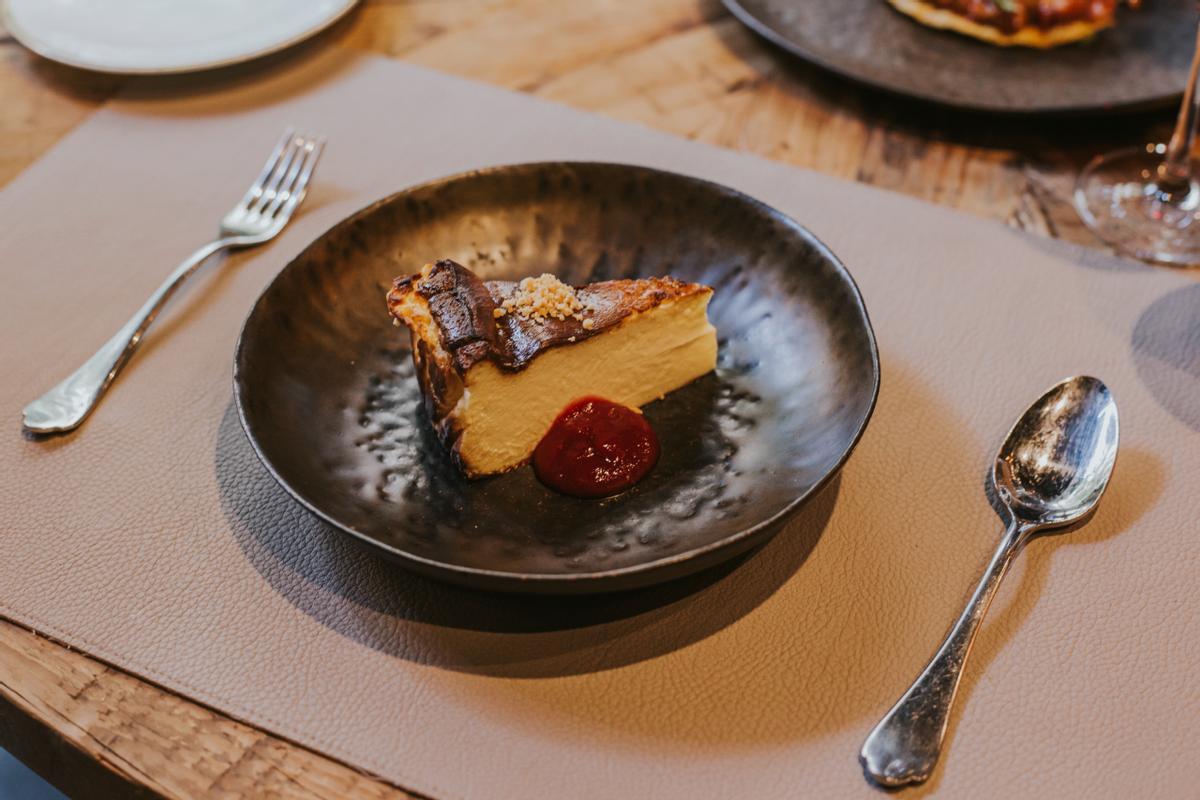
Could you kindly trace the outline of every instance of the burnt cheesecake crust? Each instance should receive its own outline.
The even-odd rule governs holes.
[[[391,315],[412,332],[414,363],[431,423],[461,469],[471,477],[506,470],[523,464],[557,412],[574,398],[591,392],[630,406],[642,405],[714,368],[717,340],[705,312],[712,289],[667,277],[606,281],[572,289],[548,275],[519,281],[484,281],[454,260],[441,260],[427,264],[418,274],[396,278],[386,300]],[[513,418],[502,425],[497,414]]]
[[[585,313],[560,317],[547,315],[540,319],[506,311],[504,304],[518,292],[518,281],[484,281],[459,263],[445,259],[427,264],[419,274],[396,278],[386,298],[391,315],[400,321],[408,323],[403,312],[415,291],[428,304],[429,314],[438,327],[441,344],[451,356],[455,368],[461,375],[485,357],[506,371],[520,370],[541,352],[551,347],[574,343],[598,335],[634,313],[642,312],[667,300],[699,294],[711,295],[710,288],[669,277],[614,280],[596,283],[574,289]]]

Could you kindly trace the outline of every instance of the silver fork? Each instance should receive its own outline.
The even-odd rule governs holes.
[[[227,248],[251,247],[271,240],[285,227],[302,201],[325,143],[324,139],[296,133],[289,128],[278,142],[257,178],[239,203],[221,219],[219,238],[200,248],[181,263],[129,321],[82,366],[52,389],[23,409],[23,426],[36,433],[64,432],[78,427],[94,409],[102,395],[131,357],[146,331],[169,299],[209,256]]]

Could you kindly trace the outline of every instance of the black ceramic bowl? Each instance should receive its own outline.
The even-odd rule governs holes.
[[[765,540],[843,465],[872,413],[880,381],[876,345],[860,295],[848,273],[832,253],[794,220],[736,191],[694,178],[639,167],[594,163],[547,163],[495,168],[451,177],[395,194],[335,225],[295,258],[264,291],[245,323],[235,357],[235,394],[240,417],[256,452],[283,487],[318,516],[418,572],[486,589],[554,593],[619,590],[679,577],[723,561]],[[459,261],[489,280],[553,272],[569,283],[666,274],[715,287],[709,315],[719,332],[718,370],[644,409],[663,443],[660,462],[646,480],[615,498],[581,501],[543,488],[528,467],[492,478],[469,482],[459,475],[436,441],[422,410],[405,330],[392,326],[383,298],[394,276],[414,272],[427,260],[446,257]]]

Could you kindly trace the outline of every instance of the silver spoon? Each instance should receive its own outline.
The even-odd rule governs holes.
[[[935,656],[910,688],[867,736],[859,756],[867,775],[878,784],[891,787],[926,781],[937,762],[960,677],[978,628],[1012,560],[1028,540],[1041,532],[1082,521],[1092,513],[1108,484],[1118,450],[1119,428],[1117,407],[1109,389],[1097,378],[1084,376],[1067,379],[1052,388],[1026,411],[1009,433],[996,458],[991,477],[996,496],[1008,513],[1008,527],[976,590]]]

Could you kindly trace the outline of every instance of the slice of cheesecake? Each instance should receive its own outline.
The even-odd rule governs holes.
[[[549,275],[519,281],[485,281],[454,261],[443,260],[427,264],[419,274],[397,278],[386,299],[392,316],[411,330],[413,359],[431,422],[458,466],[471,478],[503,472],[524,464],[561,410],[579,397],[596,396],[637,408],[688,383],[714,369],[717,350],[716,332],[705,314],[713,290],[706,286],[665,278],[605,281],[574,289]]]

